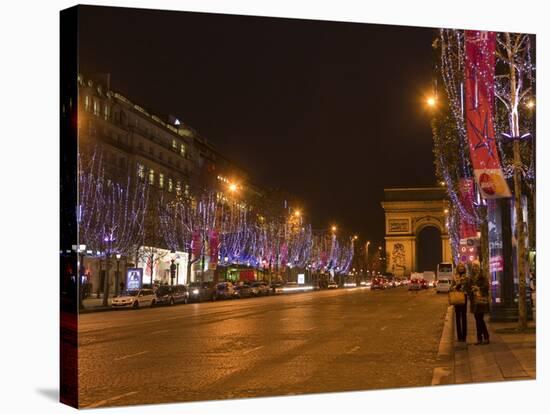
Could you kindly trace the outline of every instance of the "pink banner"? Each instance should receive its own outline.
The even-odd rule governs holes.
[[[192,254],[194,257],[198,257],[200,255],[201,251],[201,237],[199,232],[198,231],[194,231],[192,235],[192,239],[191,246]]]
[[[209,239],[210,257],[210,268],[214,269],[217,267],[218,261],[218,253],[219,241],[218,232],[215,230],[211,230],[213,231],[210,231]]]
[[[466,126],[469,143],[470,155],[475,175],[482,197],[488,199],[510,197],[511,194],[503,175],[496,145],[493,121],[494,105],[494,82],[495,60],[496,36],[494,32],[476,31],[466,30],[465,35],[465,90]]]

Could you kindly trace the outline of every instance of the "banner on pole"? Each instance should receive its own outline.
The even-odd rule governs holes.
[[[192,238],[191,245],[192,254],[195,258],[199,256],[201,252],[201,237],[199,232],[195,230],[192,234]]]
[[[209,251],[210,249],[210,260],[209,264],[211,269],[215,269],[217,268],[218,260],[218,254],[219,240],[218,233],[215,229],[214,230],[210,231],[209,239],[210,245]]]
[[[494,82],[495,60],[496,36],[494,32],[465,30],[465,84],[466,88],[465,105],[466,128],[469,142],[470,155],[475,175],[482,197],[486,199],[490,199],[511,197],[511,193],[503,174],[496,146],[493,121],[494,105]]]

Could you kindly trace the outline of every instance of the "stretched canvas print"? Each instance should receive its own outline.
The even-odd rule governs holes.
[[[61,401],[80,408],[288,395],[535,379],[536,292],[535,243],[536,44],[534,34],[417,27],[76,5],[61,12],[61,71],[60,76],[61,176],[60,280],[61,302]]]

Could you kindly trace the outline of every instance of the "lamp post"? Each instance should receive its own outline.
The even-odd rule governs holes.
[[[120,263],[121,255],[122,254],[118,253],[116,255],[117,264],[117,268],[115,278],[115,296],[117,296],[120,292],[119,293],[120,274]]]
[[[84,259],[86,248],[86,244],[82,244],[78,246],[78,251],[80,258],[79,275],[77,287],[78,285],[78,288],[79,308],[83,308],[83,288],[82,283],[85,270],[84,263]]]

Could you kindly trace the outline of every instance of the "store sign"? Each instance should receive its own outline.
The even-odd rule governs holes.
[[[490,258],[490,272],[498,272],[503,271],[503,258],[500,254],[499,256],[494,256]]]
[[[304,284],[305,282],[305,274],[298,274],[298,284]]]
[[[409,220],[407,219],[389,219],[388,222],[388,231],[389,233],[404,232],[409,232]]]
[[[126,290],[138,290],[142,287],[143,277],[143,268],[128,268],[126,275]]]

